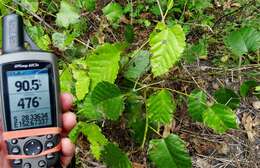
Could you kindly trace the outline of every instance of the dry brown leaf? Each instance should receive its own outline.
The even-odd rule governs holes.
[[[258,110],[259,108],[260,110],[260,101],[254,101],[252,104],[254,108]]]
[[[232,2],[231,7],[241,7],[241,4],[239,3],[233,3]]]
[[[244,113],[242,119],[242,123],[247,133],[248,138],[250,142],[254,142],[257,134],[255,129],[254,128],[255,122],[252,118],[250,114]]]
[[[171,120],[173,121],[171,123],[164,126],[163,135],[163,137],[167,137],[172,131],[173,133],[173,131],[175,127],[175,120]]]
[[[212,168],[212,164],[211,166],[208,161],[204,159],[201,158],[197,158],[196,161],[196,166],[198,166],[200,168]]]
[[[134,168],[146,168],[146,166],[142,164],[134,162],[133,161],[132,166]]]
[[[194,138],[190,141],[192,141],[194,145],[193,146],[197,153],[202,154],[208,154],[215,150],[216,148],[216,144],[211,142],[205,141],[201,139]]]
[[[217,144],[216,149],[219,154],[226,154],[224,155],[228,154],[228,153],[230,150],[229,146],[225,143],[222,143],[218,145]]]

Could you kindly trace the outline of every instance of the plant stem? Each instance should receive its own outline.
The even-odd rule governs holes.
[[[242,56],[240,56],[239,59],[238,70],[239,68],[238,75],[238,76],[240,84],[241,84],[242,81],[241,76],[241,70],[242,60]]]
[[[158,8],[159,6],[161,16],[162,18],[162,22],[165,23],[165,18],[161,7],[160,2],[161,1],[157,0]]]
[[[145,121],[145,126],[144,135],[141,147],[141,149],[143,149],[146,141],[148,129],[149,124],[148,115],[146,111],[145,117],[146,123]],[[144,92],[144,98],[146,102],[146,89]]]

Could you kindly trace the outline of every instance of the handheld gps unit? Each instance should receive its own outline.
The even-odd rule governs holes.
[[[59,167],[59,152],[61,148],[60,139],[61,126],[59,96],[59,87],[58,74],[56,62],[56,57],[51,53],[40,51],[32,41],[23,29],[23,22],[21,16],[15,14],[11,14],[3,18],[3,46],[2,51],[3,55],[0,56],[0,107],[1,121],[3,129],[3,139],[7,147],[7,154],[6,158],[10,161],[10,165],[14,168],[40,168]],[[25,41],[31,44],[32,51],[25,50],[24,43]]]

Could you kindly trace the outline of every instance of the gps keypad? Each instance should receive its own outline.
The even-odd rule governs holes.
[[[60,141],[60,136],[58,135],[54,135],[50,134],[50,135],[39,136],[27,138],[12,139],[7,141],[9,154],[12,155],[37,155],[44,151],[52,148],[56,146],[57,146]],[[20,159],[12,160],[12,164],[14,168],[38,168],[42,167],[44,168],[55,165],[55,164],[59,159],[59,154],[60,153],[56,152],[55,153],[51,153],[40,157],[28,159]]]

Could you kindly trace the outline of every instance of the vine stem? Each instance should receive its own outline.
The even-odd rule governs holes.
[[[145,118],[145,126],[144,135],[141,147],[141,149],[143,149],[146,141],[149,124],[149,121],[147,112],[146,111]],[[146,89],[144,92],[144,98],[146,102]]]
[[[159,8],[162,19],[162,22],[165,23],[165,17],[162,10],[160,3],[160,1],[158,0],[156,0]]]

